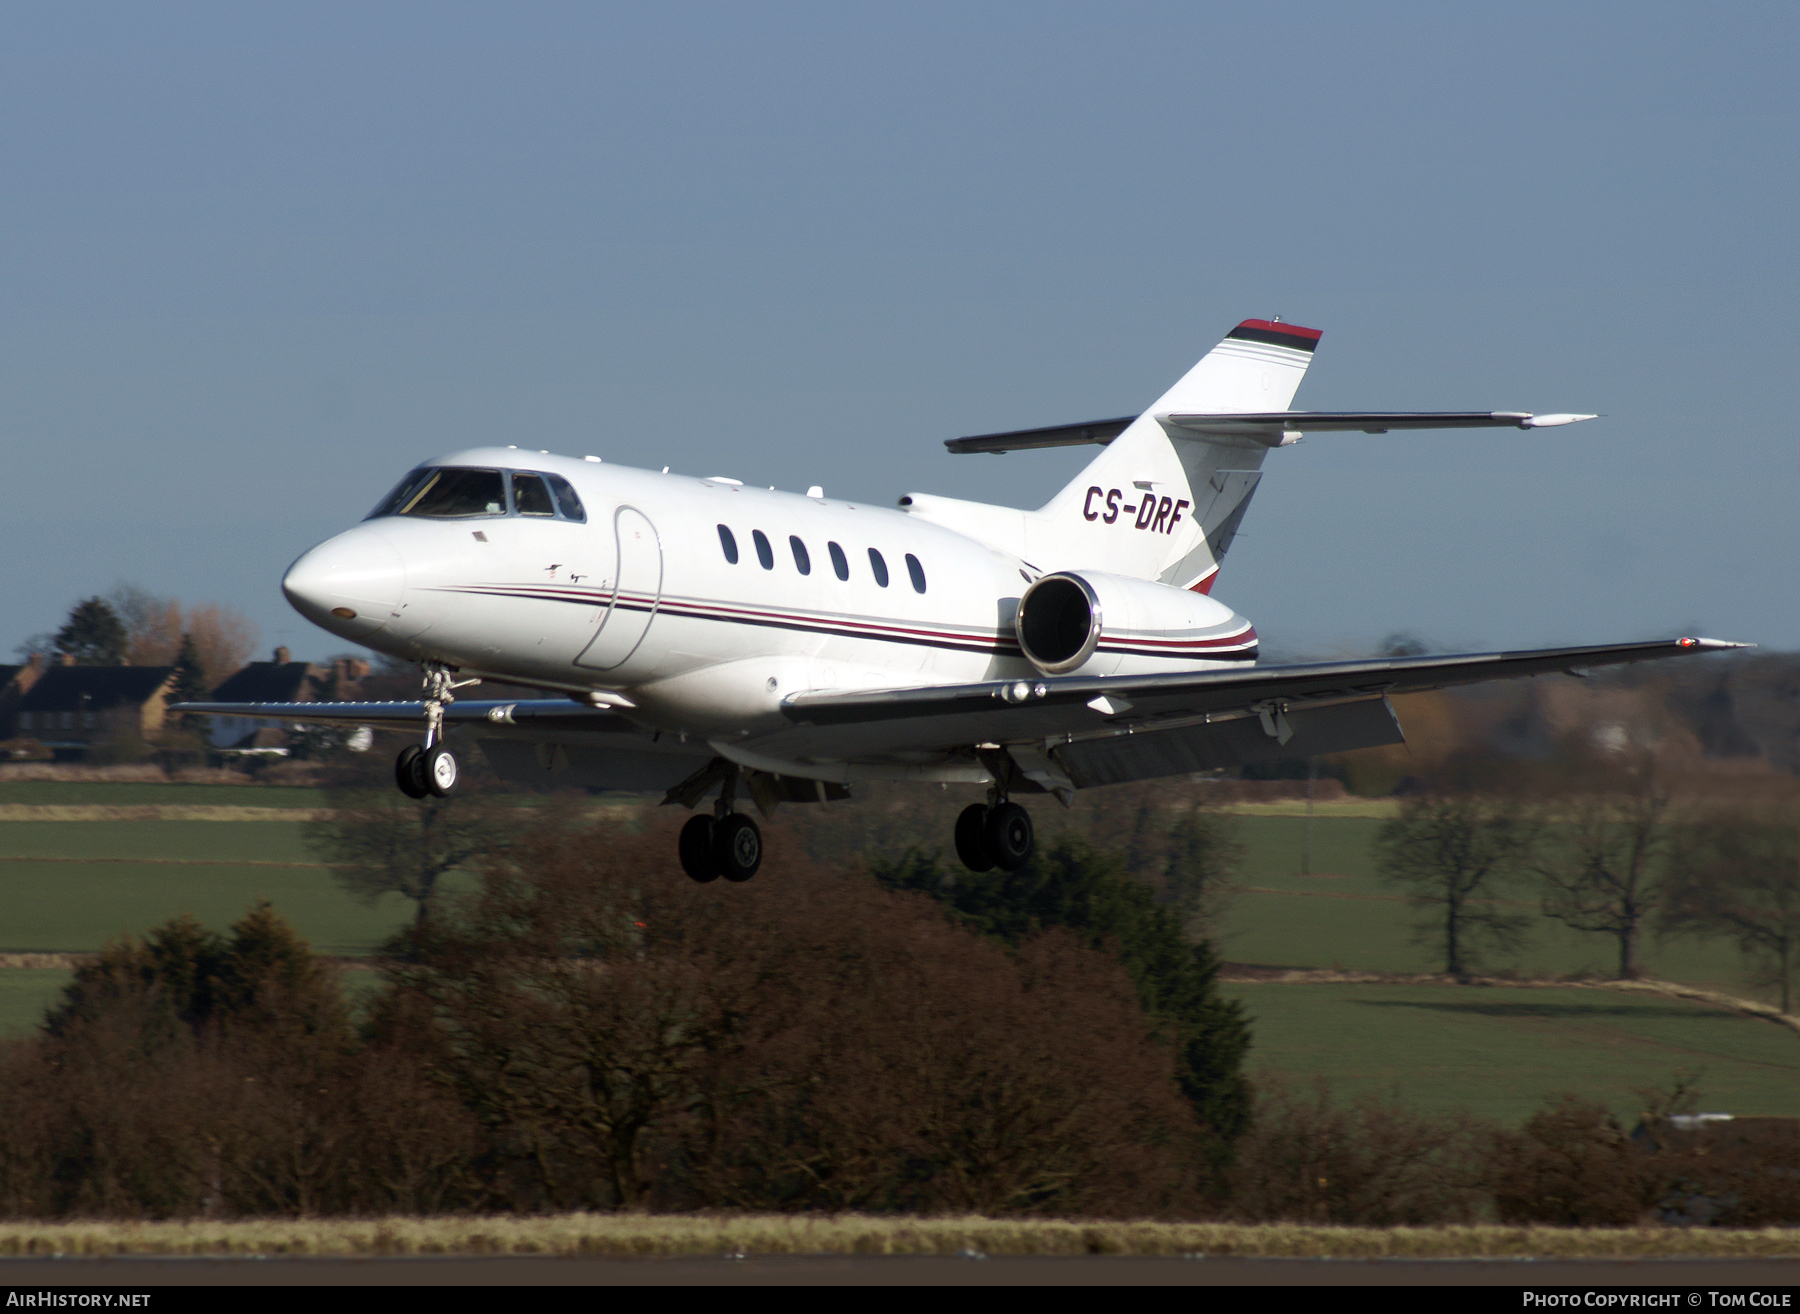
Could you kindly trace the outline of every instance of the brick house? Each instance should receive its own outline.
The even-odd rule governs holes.
[[[95,748],[122,740],[150,741],[161,731],[175,673],[174,667],[75,666],[66,657],[43,671],[17,701],[15,734],[39,741],[59,761],[80,761],[89,758]]]
[[[250,662],[211,691],[212,702],[283,703],[354,700],[359,697],[359,684],[369,671],[368,662],[342,657],[328,666],[293,660],[287,647],[277,647],[270,661]],[[212,716],[209,740],[214,748],[243,752],[284,752],[289,742],[288,726],[255,719],[229,716]]]
[[[42,655],[33,653],[27,663],[20,665],[0,665],[0,741],[10,740],[19,735],[17,723],[19,705],[25,693],[29,691],[42,674],[44,667]]]

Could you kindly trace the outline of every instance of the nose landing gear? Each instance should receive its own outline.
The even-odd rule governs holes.
[[[712,816],[698,814],[690,818],[681,830],[678,841],[678,852],[682,868],[695,882],[706,883],[721,877],[739,883],[750,880],[759,870],[762,857],[762,842],[759,828],[752,817],[732,812],[738,772],[733,767],[724,777],[724,783]]]
[[[453,690],[481,683],[479,679],[455,681],[449,669],[440,663],[430,662],[424,664],[423,697],[426,728],[423,745],[409,745],[400,752],[395,763],[396,786],[409,797],[421,800],[429,795],[445,798],[453,791],[459,778],[459,767],[453,753],[443,741],[443,715],[445,706],[454,701]]]

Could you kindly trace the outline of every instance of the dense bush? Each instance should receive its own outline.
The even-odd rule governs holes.
[[[1160,1023],[1163,1036],[1175,1052],[1178,1080],[1197,1117],[1210,1132],[1214,1164],[1223,1163],[1225,1150],[1248,1124],[1251,1094],[1240,1069],[1250,1044],[1250,1031],[1238,1002],[1223,998],[1216,989],[1218,963],[1208,942],[1188,939],[1178,907],[1158,903],[1147,885],[1124,875],[1116,861],[1079,838],[1065,834],[1017,872],[949,870],[935,857],[913,849],[893,863],[872,863],[873,875],[888,889],[921,892],[941,902],[953,920],[1005,944],[1017,946],[1048,928],[1065,928],[1090,947],[1116,958],[1132,977],[1143,1009]]]
[[[1521,1131],[1497,1133],[1492,1154],[1494,1172],[1490,1183],[1500,1220],[1579,1226],[1623,1226],[1639,1222],[1656,1199],[1655,1163],[1622,1129],[1617,1119],[1604,1107],[1569,1093],[1550,1102],[1527,1122]]]
[[[1395,1093],[1340,1103],[1324,1080],[1301,1092],[1276,1077],[1259,1084],[1250,1131],[1238,1142],[1223,1204],[1231,1216],[1246,1221],[1293,1221],[1380,1226],[1474,1221],[1483,1203],[1488,1130],[1469,1117],[1431,1115],[1405,1105]]]
[[[1151,1215],[1193,1211],[1206,1139],[1176,1081],[1175,1056],[1116,960],[1052,929],[1005,947],[948,922],[933,901],[787,863],[781,879],[752,886],[697,886],[668,869],[666,835],[550,831],[491,860],[480,891],[405,934],[359,1033],[332,972],[265,906],[219,938],[185,919],[113,945],[79,973],[39,1036],[0,1049],[0,1209],[13,1216],[80,1215],[125,1217],[655,1206]]]

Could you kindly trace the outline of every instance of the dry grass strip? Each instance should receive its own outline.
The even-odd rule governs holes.
[[[317,808],[249,807],[202,805],[66,805],[0,804],[0,821],[78,822],[178,821],[251,822],[298,822],[328,815],[330,810]]]
[[[1354,818],[1385,819],[1399,815],[1400,800],[1390,798],[1314,801],[1310,813],[1315,819]],[[1227,802],[1217,805],[1220,812],[1251,817],[1303,817],[1309,814],[1308,804],[1303,797],[1279,800]]]
[[[930,1218],[574,1214],[548,1217],[416,1218],[127,1223],[89,1222],[0,1224],[0,1256],[203,1255],[360,1256],[510,1255],[638,1257],[743,1253],[770,1255],[827,1254],[951,1255],[968,1249],[991,1255],[1197,1255],[1297,1258],[1800,1258],[1800,1229],[1727,1230],[1646,1228],[1592,1229],[1486,1226],[1382,1229],[1317,1226]]]
[[[1220,970],[1219,981],[1229,983],[1288,984],[1459,985],[1501,988],[1590,989],[1655,995],[1703,1003],[1770,1022],[1800,1033],[1800,1016],[1785,1014],[1772,1005],[1702,988],[1658,979],[1598,980],[1523,979],[1504,977],[1472,977],[1462,980],[1442,974],[1411,974],[1319,969],[1267,969],[1249,965],[1227,964]]]
[[[296,862],[243,859],[166,858],[133,856],[73,857],[38,855],[0,855],[0,863],[57,863],[83,865],[116,864],[136,865],[215,866],[302,869],[329,869],[330,863]]]

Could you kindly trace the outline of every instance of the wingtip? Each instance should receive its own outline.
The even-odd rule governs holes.
[[[1597,414],[1551,413],[1532,416],[1521,423],[1520,428],[1536,428],[1557,427],[1601,417]]]
[[[1717,651],[1751,649],[1759,646],[1753,643],[1720,640],[1700,637],[1683,637],[1676,640],[1677,646],[1686,649],[1704,651]]]

